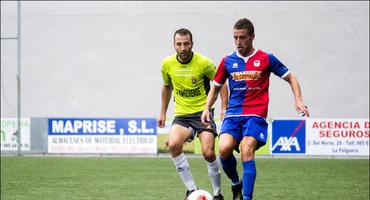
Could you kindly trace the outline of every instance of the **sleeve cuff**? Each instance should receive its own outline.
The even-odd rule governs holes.
[[[280,77],[280,78],[284,79],[290,72],[291,71],[287,71],[287,72]]]
[[[221,84],[217,82],[214,80],[213,79],[213,84],[219,87],[220,87],[224,84]]]

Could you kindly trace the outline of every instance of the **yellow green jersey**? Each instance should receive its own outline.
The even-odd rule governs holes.
[[[179,62],[177,58],[177,53],[165,58],[162,62],[162,74],[163,80],[165,85],[172,85],[173,89],[173,93],[175,101],[175,108],[174,112],[175,116],[191,114],[204,111],[206,100],[208,92],[210,88],[210,80],[213,80],[216,72],[216,67],[210,59],[198,53],[194,52],[192,58],[188,63],[183,63]]]

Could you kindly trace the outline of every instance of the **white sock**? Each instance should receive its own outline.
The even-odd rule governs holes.
[[[186,158],[184,153],[181,153],[180,155],[174,158],[172,158],[173,161],[177,171],[181,178],[187,190],[197,190],[197,188],[193,179],[189,164]]]
[[[208,172],[211,179],[212,186],[214,191],[214,195],[218,195],[218,194],[222,193],[221,188],[221,174],[218,159],[216,156],[216,160],[212,162],[207,162]]]

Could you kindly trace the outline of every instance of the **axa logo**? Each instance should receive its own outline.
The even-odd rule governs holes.
[[[305,120],[274,120],[272,124],[272,146],[271,151],[273,154],[280,153],[305,153],[305,142],[306,138],[305,127]]]
[[[292,148],[295,148],[296,151],[301,151],[301,149],[298,141],[296,137],[280,137],[277,142],[276,142],[272,148],[272,152],[273,151],[278,147],[280,147],[279,151],[288,151],[288,152],[292,151]]]

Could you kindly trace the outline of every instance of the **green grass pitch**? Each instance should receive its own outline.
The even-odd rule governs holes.
[[[180,200],[184,199],[185,189],[169,157],[32,157],[28,156],[20,157],[1,156],[1,200],[101,200]],[[369,200],[369,160],[365,159],[293,159],[271,158],[257,158],[257,176],[255,187],[254,200],[310,200],[314,199],[327,200]],[[199,188],[212,191],[204,159],[197,157],[188,158],[196,182]],[[231,199],[229,182],[222,170],[222,187],[227,200]],[[241,170],[240,160],[238,160],[239,174]]]

